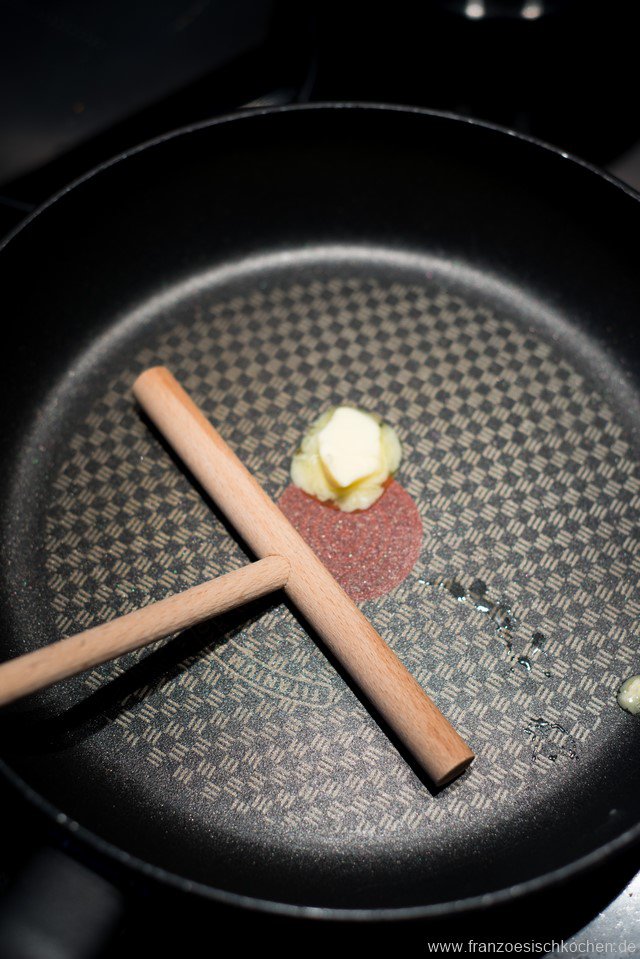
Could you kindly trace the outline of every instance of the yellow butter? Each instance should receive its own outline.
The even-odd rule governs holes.
[[[377,472],[380,468],[382,461],[380,426],[371,416],[360,410],[348,407],[337,407],[328,421],[319,431],[317,435],[319,457],[330,481],[334,486],[344,489]]]
[[[622,684],[619,690],[617,700],[619,705],[628,712],[634,715],[640,714],[640,674],[629,678]]]
[[[332,501],[343,511],[349,512],[368,508],[382,495],[384,483],[398,468],[402,455],[401,444],[394,430],[374,415],[352,407],[341,406],[329,410],[317,419],[308,430],[292,460],[291,477],[295,485],[322,501]]]

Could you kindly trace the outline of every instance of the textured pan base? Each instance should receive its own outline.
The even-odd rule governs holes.
[[[310,896],[326,862],[359,876],[361,903],[380,903],[378,891],[411,856],[411,871],[424,870],[423,896],[448,895],[444,860],[480,870],[482,838],[503,829],[510,847],[519,822],[545,821],[551,810],[577,803],[592,761],[606,749],[623,750],[630,719],[615,707],[615,690],[639,666],[635,627],[640,610],[640,545],[637,538],[640,472],[616,398],[577,360],[524,301],[519,308],[449,277],[372,264],[309,265],[305,268],[267,270],[156,303],[128,318],[125,334],[104,343],[78,367],[92,389],[41,451],[46,473],[46,603],[31,614],[55,635],[71,633],[245,563],[246,554],[135,410],[129,389],[138,371],[157,362],[168,365],[272,496],[279,497],[287,485],[290,456],[309,421],[330,404],[344,402],[378,411],[399,432],[406,453],[398,478],[419,507],[425,536],[417,564],[402,584],[362,608],[479,756],[469,773],[434,797],[286,605],[277,602],[197,631],[169,649],[101,667],[57,690],[56,707],[95,696],[73,733],[80,762],[106,764],[119,791],[139,772],[131,801],[152,808],[158,797],[191,848],[206,836],[198,878],[256,894],[269,887],[269,860],[283,855],[301,876],[301,897]],[[128,839],[129,849],[179,872],[179,855],[160,846],[150,832]],[[254,847],[254,874],[233,868],[235,841]],[[117,843],[121,837],[105,816],[90,825]],[[333,893],[317,894],[317,902],[342,901],[339,877]],[[521,856],[539,870],[531,835]],[[48,773],[55,780],[55,754],[53,748]]]

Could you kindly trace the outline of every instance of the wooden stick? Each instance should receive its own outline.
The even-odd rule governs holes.
[[[474,757],[473,753],[313,552],[224,441],[167,369],[157,367],[145,371],[134,384],[133,392],[143,409],[199,482],[258,557],[275,552],[287,558],[291,567],[285,590],[329,648],[435,783],[440,786],[461,773]]]
[[[263,559],[103,624],[8,661],[0,665],[0,706],[30,693],[160,639],[180,630],[237,607],[284,586],[289,574],[289,562],[281,556],[269,555]]]

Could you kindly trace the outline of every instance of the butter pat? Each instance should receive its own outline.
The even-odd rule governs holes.
[[[304,491],[322,501],[332,501],[343,511],[349,512],[368,508],[382,495],[385,482],[398,468],[402,454],[401,446],[395,431],[373,414],[347,406],[341,406],[330,410],[315,421],[307,432],[292,461],[291,480]]]
[[[640,714],[640,675],[636,675],[626,680],[619,689],[617,700],[619,705],[626,711],[634,715]]]
[[[318,433],[318,450],[321,461],[330,481],[336,486],[343,489],[377,472],[382,464],[380,426],[369,414],[350,407],[338,407],[327,423]]]

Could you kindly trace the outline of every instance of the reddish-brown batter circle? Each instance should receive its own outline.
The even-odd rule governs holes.
[[[421,519],[416,505],[410,495],[394,480],[387,487],[378,501],[366,510],[346,513],[332,506],[320,502],[293,485],[289,485],[280,498],[279,507],[354,601],[359,602],[383,595],[402,582],[410,572],[419,557],[423,535]]]

